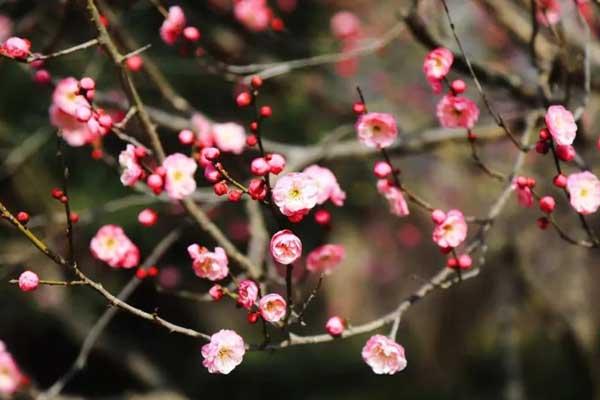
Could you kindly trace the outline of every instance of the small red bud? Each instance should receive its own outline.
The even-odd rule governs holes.
[[[157,267],[155,266],[150,266],[147,270],[147,275],[150,277],[155,277],[158,275],[159,271]]]
[[[214,193],[219,196],[221,196],[227,194],[228,190],[228,187],[226,181],[222,181],[215,183],[213,186]]]
[[[142,268],[138,268],[135,274],[137,278],[141,280],[145,279],[147,275],[147,271],[146,270]]]
[[[249,126],[251,131],[253,132],[257,132],[259,127],[259,125],[257,121],[252,121]]]
[[[322,225],[329,225],[331,221],[331,213],[326,210],[322,209],[317,211],[316,210],[314,217],[317,224]]]
[[[53,188],[51,191],[51,196],[56,199],[58,200],[59,199],[63,196],[64,193],[61,189],[57,188]]]
[[[361,102],[355,102],[353,106],[353,111],[356,115],[360,115],[365,113],[366,112],[366,108],[364,104]]]
[[[59,201],[64,204],[66,204],[69,200],[67,196],[65,195],[64,195],[60,197]]]
[[[271,21],[271,27],[273,31],[280,32],[284,30],[285,29],[285,25],[283,21],[279,18],[273,18]]]
[[[210,288],[209,293],[209,294],[214,301],[218,301],[219,300],[224,296],[224,293],[223,289],[220,285],[216,284]]]
[[[144,158],[148,153],[146,149],[146,148],[139,146],[135,148],[134,153],[137,159],[138,158]]]
[[[462,80],[459,79],[457,80],[452,81],[451,86],[451,88],[455,94],[461,94],[465,92],[467,87],[466,83]]]
[[[236,103],[238,107],[245,107],[249,106],[252,102],[252,97],[250,93],[248,92],[241,92],[236,98]]]
[[[251,84],[253,88],[257,89],[261,87],[263,83],[263,81],[261,77],[257,75],[256,75],[251,78]]]
[[[23,211],[19,211],[16,217],[18,221],[22,224],[27,224],[28,220],[29,222],[30,217],[28,213]]]
[[[94,149],[93,149],[90,155],[93,160],[101,160],[104,155],[103,150],[98,148]]]
[[[260,313],[258,312],[249,312],[247,316],[248,323],[253,324],[255,324],[258,320],[260,316]]]
[[[549,151],[549,147],[546,141],[538,141],[537,143],[536,141],[535,149],[537,153],[541,154],[545,154]]]
[[[536,220],[537,227],[538,226],[541,230],[545,230],[547,229],[549,225],[549,221],[548,218],[544,217],[541,217]]]
[[[539,205],[541,210],[546,213],[552,213],[554,209],[556,204],[554,198],[550,196],[543,196],[539,201]]]
[[[544,128],[539,131],[539,139],[543,141],[547,140],[550,138],[550,134],[548,130],[545,128]]]
[[[248,135],[246,139],[246,142],[249,147],[252,147],[256,145],[257,143],[257,137],[254,135]]]
[[[567,178],[566,176],[562,174],[559,174],[554,177],[553,182],[554,185],[559,188],[565,188],[567,183]]]
[[[272,108],[269,106],[262,106],[260,109],[260,116],[263,118],[268,118],[272,116]]]
[[[71,212],[69,216],[70,221],[75,224],[79,222],[80,218],[79,214],[75,212]]]
[[[231,190],[228,194],[228,197],[229,201],[233,202],[237,202],[241,200],[243,193],[242,191],[234,189],[235,190]]]

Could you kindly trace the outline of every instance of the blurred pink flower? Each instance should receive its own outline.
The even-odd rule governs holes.
[[[441,125],[446,128],[459,128],[472,129],[477,122],[480,113],[478,106],[473,101],[466,97],[462,96],[455,96],[451,94],[446,94],[439,102],[437,106],[437,116]]]
[[[561,16],[561,6],[559,0],[536,0],[536,8],[537,6],[536,14],[536,18],[539,23],[545,26],[552,25],[556,24],[560,20]]]
[[[447,212],[444,219],[434,228],[432,237],[434,242],[441,248],[446,248],[450,247],[453,248],[458,246],[466,239],[468,228],[462,212],[454,209]]]
[[[140,256],[138,248],[126,235],[121,227],[116,225],[103,225],[92,239],[90,243],[90,249],[93,256],[98,259],[106,263],[113,268],[132,268],[138,265]]]
[[[231,123],[215,123],[212,127],[214,144],[222,151],[236,154],[241,154],[245,148],[246,142],[246,135],[244,127],[238,124],[230,122]]]
[[[121,181],[124,186],[133,186],[138,180],[142,178],[144,172],[142,168],[137,159],[135,152],[135,146],[131,144],[127,144],[126,149],[122,151],[119,155],[119,164],[122,168],[122,172],[120,178]]]
[[[427,80],[432,87],[435,93],[439,93],[442,87],[441,82],[448,74],[452,65],[454,58],[453,53],[449,50],[445,48],[436,48],[426,55],[424,62],[423,70]]]
[[[18,390],[25,378],[16,363],[11,354],[7,351],[4,343],[0,340],[0,395],[5,396],[11,396]]]
[[[341,188],[335,176],[331,170],[317,165],[312,165],[304,169],[303,173],[313,178],[317,185],[318,189],[317,204],[322,204],[329,200],[337,206],[343,206],[346,197],[346,193]]]
[[[335,37],[342,40],[355,39],[360,36],[361,32],[361,22],[357,16],[353,13],[348,11],[340,11],[333,15],[330,21],[330,27],[332,32]]]
[[[179,200],[188,196],[194,192],[196,188],[196,182],[194,178],[194,174],[197,168],[195,160],[180,153],[177,153],[170,155],[164,160],[162,165],[166,171],[166,175],[165,188],[170,198]]]
[[[269,7],[266,0],[235,0],[234,9],[234,15],[236,19],[248,29],[256,32],[263,31],[269,28],[269,24],[272,17],[272,11]]]
[[[409,208],[401,190],[398,188],[392,185],[385,179],[380,179],[377,183],[377,188],[380,194],[382,194],[388,201],[391,213],[400,217],[406,216],[410,214]]]
[[[330,274],[344,259],[346,254],[344,246],[333,244],[325,244],[311,251],[307,257],[307,270],[312,272],[319,273]]]
[[[177,6],[173,6],[169,8],[167,17],[164,21],[160,29],[160,35],[162,39],[166,44],[171,45],[175,44],[175,43],[181,34],[186,24],[186,20],[185,15],[181,7]]]

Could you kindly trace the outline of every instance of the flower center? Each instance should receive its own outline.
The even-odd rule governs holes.
[[[288,194],[291,199],[299,199],[301,195],[301,192],[299,188],[295,187],[294,187],[292,188],[291,188]]]

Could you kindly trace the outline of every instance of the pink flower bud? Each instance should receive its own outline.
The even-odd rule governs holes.
[[[155,225],[158,219],[158,215],[157,212],[150,208],[147,208],[143,210],[138,214],[138,222],[142,225],[148,227]]]
[[[191,42],[195,42],[199,40],[201,36],[200,32],[197,28],[192,26],[187,26],[183,31],[183,35],[185,39]]]
[[[374,172],[375,176],[381,179],[386,178],[392,171],[392,169],[388,162],[382,161],[380,161],[375,164],[374,168]]]
[[[443,223],[446,218],[446,214],[441,210],[439,209],[437,209],[433,211],[431,215],[432,221],[437,225]]]
[[[149,175],[146,182],[148,186],[155,194],[159,194],[162,192],[163,188],[163,178],[158,174],[153,174]]]
[[[285,168],[286,162],[285,158],[282,155],[275,153],[273,154],[272,154],[267,157],[267,161],[270,167],[270,172],[275,175],[279,174]]]
[[[291,264],[301,256],[302,252],[302,243],[300,239],[289,230],[282,230],[274,234],[270,243],[270,251],[275,261],[281,264],[287,265]]]
[[[465,92],[467,87],[466,83],[462,80],[459,79],[457,80],[452,81],[451,85],[451,89],[453,90],[455,94],[461,94]]]
[[[222,181],[215,183],[213,186],[214,193],[218,196],[221,196],[227,194],[228,190],[228,187],[226,182],[225,181]]]
[[[128,57],[125,63],[130,72],[139,72],[143,67],[143,58],[139,55],[133,55],[135,56]]]
[[[236,104],[240,107],[245,107],[251,104],[252,102],[252,97],[250,93],[248,92],[241,92],[236,98]]]
[[[554,209],[556,204],[554,198],[551,196],[545,196],[541,198],[539,202],[540,208],[543,212],[548,213],[552,213]]]
[[[248,187],[248,192],[252,199],[260,201],[264,200],[267,194],[266,189],[266,185],[262,179],[252,179]]]
[[[570,145],[557,145],[556,148],[556,153],[558,157],[559,158],[563,161],[568,162],[572,161],[575,157],[576,153],[574,147]]]
[[[251,164],[251,170],[252,174],[257,176],[261,176],[265,175],[270,172],[270,166],[267,162],[264,157],[258,157],[253,160]]]
[[[43,84],[41,85],[49,84],[51,81],[51,75],[48,71],[44,69],[40,69],[35,72],[34,78],[34,82],[38,84]]]
[[[27,292],[35,290],[39,284],[39,278],[37,274],[31,271],[25,271],[19,276],[18,283],[19,287],[23,292]]]
[[[209,290],[209,294],[214,301],[218,301],[223,297],[224,293],[223,289],[221,285],[215,284]]]
[[[341,336],[344,330],[346,325],[345,320],[338,316],[335,316],[330,318],[327,322],[325,327],[327,332],[333,337],[337,337]]]
[[[76,116],[78,121],[81,122],[85,122],[89,121],[92,115],[91,109],[85,106],[81,106],[76,109]]]
[[[195,134],[190,130],[186,129],[179,132],[178,137],[179,140],[181,144],[185,145],[189,145],[193,143],[195,139]]]
[[[212,183],[216,183],[218,181],[222,178],[221,173],[211,164],[210,164],[205,167],[204,172],[204,176],[208,181]]]
[[[468,254],[464,254],[458,257],[458,265],[460,269],[465,270],[470,269],[472,266],[472,259]]]
[[[94,90],[95,88],[95,81],[91,78],[87,77],[83,77],[79,82],[79,86],[83,89],[87,91],[88,90]]]

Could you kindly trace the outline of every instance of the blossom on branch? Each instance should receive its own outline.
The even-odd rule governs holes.
[[[204,359],[203,365],[208,369],[209,373],[228,374],[243,361],[243,357],[245,353],[245,345],[243,339],[234,330],[222,330],[212,335],[210,342],[202,347],[201,353]]]
[[[313,178],[317,185],[318,189],[317,204],[321,205],[322,204],[329,200],[337,206],[342,206],[346,198],[346,193],[341,188],[335,176],[331,170],[317,165],[311,165],[303,170],[303,173]]]
[[[362,350],[362,355],[363,359],[372,369],[375,374],[387,374],[392,375],[406,368],[407,364],[404,347],[387,337],[382,335],[373,335],[366,343]]]
[[[553,105],[548,108],[545,117],[545,122],[550,133],[554,141],[559,145],[566,146],[572,144],[576,136],[577,126],[573,114],[563,106],[559,105]]]
[[[162,39],[166,44],[171,45],[175,44],[175,43],[183,31],[185,27],[186,23],[186,18],[184,13],[181,7],[177,6],[173,6],[169,8],[167,17],[164,21],[160,29],[160,35]]]
[[[265,321],[273,323],[279,322],[285,317],[287,304],[283,297],[278,294],[272,293],[264,296],[259,300],[259,308],[261,315]]]
[[[119,164],[122,168],[122,172],[120,178],[121,181],[124,186],[133,186],[137,181],[143,177],[144,172],[137,158],[134,145],[128,144],[125,150],[121,151],[118,158]]]
[[[268,30],[272,17],[272,11],[266,0],[234,0],[234,15],[236,19],[250,31],[258,32]]]
[[[204,247],[202,247],[197,244],[191,244],[187,249],[189,255],[192,259],[193,263],[192,265],[195,273],[198,277],[208,279],[212,281],[216,281],[224,279],[229,274],[228,263],[228,258],[223,248],[219,247],[215,247],[214,252],[210,252]]]
[[[302,252],[302,243],[300,239],[289,230],[285,229],[274,234],[270,242],[270,251],[275,261],[281,264],[287,265],[291,264],[301,256]]]
[[[427,80],[430,84],[435,93],[439,93],[442,88],[441,82],[448,74],[454,60],[453,52],[445,48],[436,48],[426,55],[424,62],[423,70]]]
[[[449,128],[459,128],[472,129],[478,121],[480,111],[475,102],[464,96],[455,96],[451,94],[446,94],[439,102],[437,106],[437,117],[442,127]]]
[[[186,197],[194,192],[196,188],[196,182],[194,178],[194,174],[197,168],[196,162],[191,158],[180,153],[176,153],[169,156],[164,160],[162,165],[166,172],[165,179],[165,189],[169,197],[173,199],[180,200]]]
[[[410,210],[402,192],[399,188],[391,184],[388,180],[384,179],[380,179],[377,183],[377,188],[379,193],[383,195],[389,203],[390,211],[393,214],[400,217],[406,216],[410,214]]]
[[[21,372],[12,355],[7,350],[4,342],[0,341],[0,396],[12,396],[21,386],[25,382],[26,378]]]
[[[126,235],[120,226],[110,224],[102,226],[90,242],[90,249],[93,256],[98,259],[106,263],[113,268],[133,268],[139,264],[140,256],[139,249]]]
[[[307,270],[311,272],[322,273],[327,275],[331,274],[336,267],[344,260],[346,254],[344,246],[335,244],[326,244],[316,248],[309,253],[306,260],[307,262]]]
[[[366,146],[370,148],[382,148],[389,147],[396,139],[398,135],[398,130],[396,122],[394,118],[391,114],[383,113],[376,113],[372,112],[360,116],[356,124],[356,128],[359,140]]]
[[[566,188],[569,193],[570,201],[573,208],[579,213],[585,215],[595,213],[600,206],[600,180],[592,173],[588,171],[578,173],[574,173],[568,176],[567,181]]]
[[[439,220],[435,221],[436,225],[433,231],[432,237],[434,242],[441,248],[454,248],[458,246],[466,239],[468,228],[462,212],[458,210],[454,209],[444,214]]]
[[[296,217],[306,215],[317,203],[319,199],[319,187],[317,181],[309,175],[305,173],[288,173],[278,179],[273,188],[272,193],[273,200],[278,207],[281,213],[289,217]]]

